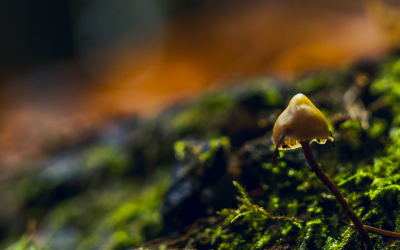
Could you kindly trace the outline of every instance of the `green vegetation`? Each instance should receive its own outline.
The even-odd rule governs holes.
[[[171,181],[170,168],[178,161],[183,167],[177,176],[184,177],[194,173],[193,179],[214,172],[215,163],[224,163],[228,169],[219,169],[224,186],[218,186],[218,177],[209,178],[197,193],[217,185],[213,190],[232,189],[237,195],[237,203],[206,215],[216,219],[212,222],[197,222],[183,234],[156,244],[150,248],[162,249],[191,247],[201,249],[290,249],[326,249],[345,250],[362,249],[361,239],[356,231],[345,225],[343,221],[349,221],[334,198],[306,164],[298,149],[282,153],[275,168],[271,163],[274,148],[269,140],[274,120],[281,111],[290,97],[300,91],[309,96],[328,118],[344,110],[342,98],[345,92],[353,82],[352,77],[356,72],[348,71],[317,75],[299,80],[296,85],[279,89],[272,81],[256,80],[222,93],[207,94],[189,105],[176,108],[152,121],[139,121],[137,126],[124,135],[130,138],[128,145],[122,148],[97,142],[75,152],[70,165],[81,179],[78,183],[77,191],[52,203],[48,202],[54,190],[71,190],[67,175],[56,175],[66,161],[56,162],[49,165],[58,167],[56,172],[50,167],[17,178],[6,187],[0,185],[0,192],[7,191],[10,197],[18,197],[26,207],[21,218],[27,222],[31,217],[38,220],[37,232],[25,234],[17,241],[23,231],[20,226],[12,229],[7,244],[7,250],[32,249],[58,249],[62,237],[69,237],[69,249],[126,249],[139,246],[162,233],[167,234],[161,213],[162,199],[170,183],[178,183],[180,179]],[[365,224],[379,228],[400,232],[400,59],[392,59],[380,67],[378,75],[370,78],[370,84],[363,93],[364,106],[371,109],[368,128],[364,130],[359,121],[328,122],[335,138],[336,148],[328,145],[312,147],[321,166],[338,186],[346,199]],[[376,249],[400,249],[400,240],[371,236]],[[378,110],[371,107],[379,101],[384,103]],[[46,200],[38,205],[36,200]],[[51,181],[42,181],[51,176]],[[225,199],[232,198],[222,194]]]
[[[287,243],[294,249],[362,249],[361,239],[356,231],[344,225],[340,220],[348,220],[326,188],[321,185],[314,174],[306,167],[297,168],[283,157],[276,168],[269,163],[262,164],[264,171],[269,171],[273,178],[279,179],[279,175],[287,174],[286,188],[290,189],[284,196],[282,193],[271,191],[268,200],[259,200],[258,204],[253,202],[242,185],[236,182],[232,183],[237,187],[240,194],[238,198],[239,205],[237,209],[225,209],[218,213],[226,216],[224,224],[216,230],[205,229],[211,239],[210,244],[219,249],[258,249],[279,246],[283,242]],[[372,94],[384,97],[393,117],[375,118],[368,131],[363,131],[358,121],[348,121],[342,124],[336,132],[343,139],[338,142],[339,147],[331,150],[339,152],[335,153],[321,152],[322,165],[342,190],[348,201],[362,218],[364,224],[399,232],[400,226],[400,130],[399,126],[400,114],[400,60],[394,60],[383,66],[382,71],[370,88]],[[400,240],[394,240],[372,235],[373,241],[377,249],[400,249]],[[384,150],[372,152],[369,157],[358,157],[366,154],[361,151],[371,151],[367,148],[378,141],[385,142]],[[351,161],[349,155],[339,155],[347,142],[352,150],[355,158],[362,158],[358,161]]]

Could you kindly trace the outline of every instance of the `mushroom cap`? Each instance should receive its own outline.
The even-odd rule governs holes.
[[[300,141],[310,141],[308,142],[316,141],[321,144],[325,144],[327,140],[333,141],[326,119],[320,110],[316,108],[312,102],[303,94],[299,93],[292,98],[287,108],[281,113],[276,122],[273,129],[273,142],[275,147],[280,150],[294,149],[295,148],[301,147]]]

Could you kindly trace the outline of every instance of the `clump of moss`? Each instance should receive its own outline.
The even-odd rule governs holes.
[[[190,105],[179,107],[151,121],[140,121],[123,135],[130,140],[122,149],[96,142],[79,150],[70,157],[66,157],[49,165],[63,168],[64,164],[76,175],[57,175],[48,182],[40,181],[55,172],[46,168],[17,180],[7,193],[20,197],[21,203],[26,205],[26,210],[20,212],[26,220],[30,215],[39,220],[39,229],[45,225],[53,235],[42,235],[44,239],[50,239],[47,244],[42,244],[39,231],[36,239],[44,249],[57,248],[61,238],[69,236],[70,249],[123,249],[139,245],[161,232],[163,223],[160,209],[167,183],[179,183],[179,179],[170,181],[169,170],[176,159],[194,168],[185,168],[182,173],[194,172],[193,180],[197,180],[202,169],[211,173],[210,182],[199,185],[198,195],[204,191],[216,190],[237,189],[239,194],[236,205],[229,206],[205,219],[199,219],[186,230],[183,236],[158,244],[156,248],[183,247],[205,249],[354,249],[361,248],[361,241],[357,232],[342,223],[346,217],[333,197],[306,165],[298,151],[286,152],[275,167],[270,163],[274,148],[269,141],[273,122],[282,110],[288,97],[299,92],[309,95],[327,117],[344,110],[341,100],[351,81],[352,71],[311,76],[302,80],[294,87],[283,87],[264,80],[253,81],[221,94],[209,94]],[[365,131],[358,121],[348,121],[336,126],[329,125],[334,133],[337,147],[333,149],[328,145],[315,149],[318,160],[324,169],[338,185],[345,197],[365,224],[388,230],[400,231],[400,187],[398,183],[400,177],[400,59],[393,59],[382,66],[380,72],[362,97],[366,108],[381,100],[387,105],[372,114],[369,128]],[[374,236],[373,241],[377,249],[400,249],[400,241]],[[234,194],[221,193],[217,200],[233,200]],[[17,243],[25,246],[27,235]],[[54,194],[64,194],[57,200],[51,199]],[[189,154],[193,156],[189,165],[187,160]]]
[[[261,181],[259,185],[265,192],[267,196],[251,198],[243,185],[233,182],[240,194],[237,209],[224,209],[217,214],[226,216],[223,224],[203,231],[203,242],[197,242],[198,249],[207,246],[220,249],[262,249],[281,246],[283,241],[294,249],[362,249],[361,239],[357,231],[347,227],[342,221],[347,220],[332,196],[307,167],[295,164],[292,160],[294,156],[289,154],[282,158],[276,168],[267,162],[259,162],[260,177],[263,171],[268,171],[270,177]],[[339,138],[337,153],[325,149],[318,151],[320,159],[329,157],[329,161],[323,160],[321,164],[340,187],[348,201],[362,219],[364,224],[388,230],[399,231],[400,227],[400,152],[400,77],[400,59],[395,59],[384,65],[369,89],[371,95],[386,100],[386,107],[374,114],[369,129],[364,131],[358,121],[348,121],[337,128],[336,133]],[[373,242],[376,249],[400,249],[400,241],[372,235]],[[286,176],[285,193],[280,192],[276,182],[280,181],[282,174]],[[317,81],[316,87],[310,87],[311,92],[322,85]],[[385,147],[375,151],[377,144]],[[258,152],[252,152],[256,158]]]

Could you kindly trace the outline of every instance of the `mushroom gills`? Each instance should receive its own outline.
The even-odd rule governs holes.
[[[300,140],[296,139],[285,139],[278,147],[279,150],[287,150],[291,149],[300,148],[301,147]],[[329,138],[323,138],[313,139],[311,142],[315,141],[320,144],[325,144],[327,140],[333,142],[333,138],[331,137],[327,137]]]

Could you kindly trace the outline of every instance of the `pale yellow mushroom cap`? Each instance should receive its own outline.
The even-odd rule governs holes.
[[[327,140],[333,141],[326,119],[320,110],[316,108],[312,102],[303,94],[299,93],[292,98],[287,108],[281,113],[276,122],[273,129],[273,140],[274,146],[280,150],[294,149],[295,148],[301,147],[300,141],[310,141],[308,142],[316,141],[321,144],[325,144]],[[284,139],[279,142],[282,135]]]

